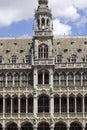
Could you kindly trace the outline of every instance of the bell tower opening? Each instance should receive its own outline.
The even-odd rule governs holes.
[[[34,26],[36,26],[35,29],[37,31],[42,31],[40,30],[44,31],[42,30],[48,31],[48,30],[52,31],[52,25],[51,21],[52,17],[51,11],[48,7],[48,0],[38,0],[38,5],[39,3],[37,10],[35,12],[36,25]]]

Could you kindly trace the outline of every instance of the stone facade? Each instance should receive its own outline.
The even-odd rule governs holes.
[[[48,0],[38,0],[38,7],[35,13],[36,24],[34,26],[34,33],[32,37],[28,37],[26,38],[22,37],[16,38],[0,38],[0,130],[87,130],[87,37],[83,36],[65,36],[57,37],[53,36],[52,16],[51,11],[48,6]]]

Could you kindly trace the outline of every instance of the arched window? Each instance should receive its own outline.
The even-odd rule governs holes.
[[[38,130],[50,130],[50,127],[48,123],[44,122],[40,123],[38,126]]]
[[[19,87],[20,85],[20,76],[17,72],[14,76],[14,79],[15,87]]]
[[[68,84],[69,86],[73,86],[74,84],[74,77],[73,73],[69,73],[68,76]]]
[[[6,126],[6,130],[18,130],[17,124],[16,123],[12,123]]]
[[[54,112],[59,112],[60,105],[59,104],[59,97],[55,96],[54,99]]]
[[[31,123],[26,123],[21,126],[21,130],[33,130],[33,127]]]
[[[20,104],[21,108],[20,106],[21,110],[21,113],[26,113],[26,97],[24,95],[22,98],[21,96],[20,102],[21,106]]]
[[[87,94],[84,99],[85,99],[85,112],[87,112]]]
[[[38,74],[38,84],[44,84],[42,85],[46,84],[45,85],[49,84],[49,72],[47,71],[39,71]]]
[[[61,76],[61,86],[66,86],[66,75],[67,74],[63,73],[59,76]]]
[[[5,113],[11,113],[11,97],[9,95],[7,98],[6,96],[5,103]]]
[[[43,95],[39,97],[38,102],[38,111],[39,113],[44,112],[49,112],[49,97],[45,95]]]
[[[81,75],[78,71],[75,76],[75,85],[77,86],[81,86]]]
[[[82,130],[82,126],[78,123],[73,122],[72,124],[71,122],[70,129],[71,130]]]
[[[77,96],[76,100],[77,104],[76,107],[77,105],[77,112],[82,112],[82,97],[81,96]]]
[[[18,113],[18,97],[14,97],[13,100],[13,113]]]
[[[87,123],[86,126],[85,130],[87,130]]]
[[[27,75],[23,73],[21,77],[22,86],[26,87],[27,85]]]
[[[4,130],[2,128],[2,124],[0,124],[0,130]]]
[[[69,97],[69,112],[75,112],[75,98],[73,97]]]
[[[61,112],[67,112],[67,97],[61,97]]]
[[[76,63],[77,58],[76,54],[72,54],[70,60],[70,62],[75,63]]]
[[[46,19],[42,18],[42,29],[45,29],[45,20]]]
[[[12,74],[9,73],[7,76],[7,85],[10,87],[14,86],[13,85],[13,78]]]
[[[18,56],[14,55],[12,57],[12,63],[16,63],[17,57]]]
[[[0,96],[0,113],[3,113],[3,98],[4,97]]]
[[[44,59],[48,58],[48,46],[44,44],[40,44],[42,45],[39,45],[38,50],[38,58],[40,58]]]
[[[86,86],[87,86],[87,72],[84,72],[83,75],[83,85]]]
[[[33,113],[33,97],[28,97],[28,113]]]
[[[28,86],[32,86],[33,84],[33,72],[32,72],[28,74]]]
[[[48,20],[47,18],[47,26],[49,26],[50,22],[49,18]]]
[[[0,85],[1,87],[5,87],[5,76],[2,72],[0,75]]]
[[[66,125],[65,123],[59,122],[60,123],[56,123],[55,126],[54,130],[67,130]]]
[[[54,75],[54,86],[59,86],[59,76],[56,72]]]

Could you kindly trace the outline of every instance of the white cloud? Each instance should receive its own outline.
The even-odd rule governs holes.
[[[33,18],[34,14],[34,9],[37,5],[37,1],[35,0],[30,1],[32,0],[25,0],[27,1],[23,0],[14,0],[16,1],[12,0],[0,0],[0,26],[7,26],[13,23],[13,22],[17,22],[22,20],[26,20],[30,18]]]
[[[86,13],[81,14],[79,10],[83,11],[87,9],[87,0],[49,0],[49,5],[52,10],[53,17],[56,19],[59,19],[59,21],[54,21],[55,24],[54,25],[55,27],[56,22],[58,26],[58,28],[59,28],[58,32],[59,34],[59,30],[61,34],[63,29],[59,29],[62,28],[62,26],[65,30],[64,29],[63,33],[69,34],[67,33],[70,33],[71,27],[70,28],[70,23],[73,22],[77,25],[77,23],[79,27],[81,23],[82,24],[86,24],[86,22],[85,15],[87,19],[87,10]],[[34,9],[37,8],[37,1],[39,0],[0,0],[0,26],[8,26],[12,24],[14,22],[18,22],[22,20],[27,20],[31,18],[34,18]],[[53,28],[55,29],[54,33],[55,32],[58,30],[54,28],[56,27]],[[62,18],[62,23],[60,23],[60,22]],[[79,21],[81,22],[78,22]],[[68,31],[65,31],[66,30]]]
[[[61,23],[58,19],[54,19],[56,20],[53,20],[54,32],[53,31],[54,35],[70,35],[72,33],[71,30],[72,29],[71,26],[70,26],[66,24]]]
[[[64,1],[60,0],[62,1],[58,0],[49,0],[49,4],[53,11],[53,15],[54,17],[58,17],[61,18],[62,17],[68,19],[70,21],[77,20],[80,16],[80,15],[77,11],[77,9],[73,4],[71,0],[62,0]]]

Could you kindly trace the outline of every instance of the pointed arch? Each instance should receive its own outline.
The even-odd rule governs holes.
[[[33,130],[33,125],[32,124],[28,122],[23,122],[25,123],[21,124],[21,130]]]
[[[42,122],[38,124],[38,130],[50,130],[50,127],[48,123],[46,122]]]
[[[13,77],[12,73],[8,73],[7,76],[7,86],[8,86],[12,87],[13,85]]]
[[[77,86],[81,86],[81,73],[79,72],[78,71],[75,75],[75,85]]]
[[[82,130],[82,124],[81,124],[78,122],[72,122],[70,125],[70,130]]]
[[[44,112],[49,112],[49,97],[47,95],[43,94],[44,95],[40,95],[38,99],[38,111],[39,113]]]
[[[13,122],[9,122],[6,126],[6,130],[18,130],[17,124]]]
[[[19,73],[15,73],[14,76],[14,83],[16,87],[19,87],[20,85],[20,74]]]
[[[74,74],[71,72],[69,72],[68,75],[68,86],[73,86],[74,84]]]
[[[39,45],[38,48],[38,58],[44,59],[48,58],[48,45],[47,45],[43,43],[44,44]]]
[[[66,86],[66,73],[64,72],[63,71],[60,75],[60,80],[61,78],[60,82],[61,80],[61,86]]]
[[[55,124],[55,126],[54,130],[67,130],[67,127],[65,123],[63,122],[59,122]]]

